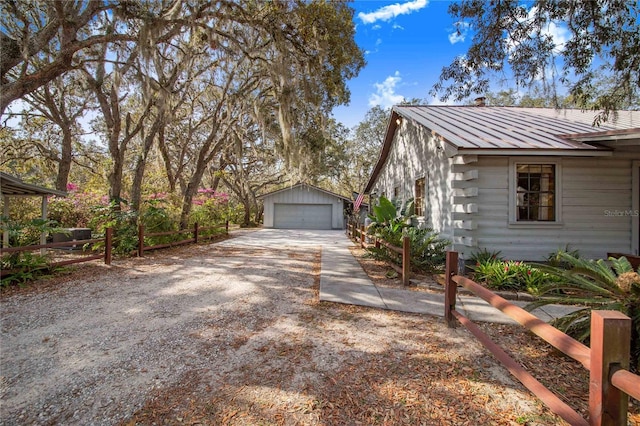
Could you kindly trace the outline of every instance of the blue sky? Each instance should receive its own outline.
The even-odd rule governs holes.
[[[398,0],[394,1],[374,0],[357,0],[350,4],[355,10],[356,42],[364,50],[367,64],[356,78],[349,81],[348,86],[351,92],[351,103],[347,106],[342,106],[333,110],[336,120],[351,128],[359,123],[371,107],[378,105],[386,108],[398,103],[404,98],[415,98],[424,99],[426,103],[439,103],[430,97],[429,92],[433,84],[437,82],[442,67],[449,65],[456,56],[464,54],[470,43],[470,35],[457,36],[452,17],[446,12],[451,1],[437,0]]]
[[[443,104],[437,99],[433,99],[429,94],[431,88],[438,80],[442,68],[452,63],[455,58],[466,53],[471,43],[473,35],[469,30],[456,31],[454,20],[446,11],[453,0],[356,0],[349,4],[355,10],[356,42],[364,50],[367,64],[357,77],[347,82],[351,92],[351,101],[349,105],[336,108],[333,113],[336,120],[351,128],[361,122],[369,108],[379,105],[385,109],[406,99],[418,98],[427,104]],[[551,22],[541,30],[542,34],[551,36],[559,53],[569,38],[569,33],[564,22]],[[508,87],[503,83],[493,82],[491,92],[517,87],[507,80]],[[529,11],[530,18],[534,9]],[[454,104],[450,99],[447,104]],[[504,74],[508,75],[507,67]]]

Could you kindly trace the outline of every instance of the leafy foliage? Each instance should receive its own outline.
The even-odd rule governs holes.
[[[595,118],[596,123],[607,117],[608,113],[629,104],[630,97],[637,99],[640,86],[640,25],[638,19],[638,2],[598,0],[579,2],[551,2],[540,0],[532,2],[464,0],[450,4],[449,11],[459,32],[473,32],[473,39],[466,55],[458,57],[448,66],[443,68],[438,83],[433,86],[432,94],[442,93],[441,98],[465,99],[473,93],[484,94],[489,88],[490,76],[510,70],[518,87],[525,87],[540,81],[555,95],[557,86],[565,85],[578,107],[604,110],[604,114]],[[612,80],[603,92],[594,92],[600,69],[610,75]],[[557,26],[566,26],[567,39],[562,46],[552,37],[550,29]],[[557,100],[554,106],[560,106]]]
[[[48,256],[29,252],[16,252],[3,255],[0,261],[0,269],[6,271],[11,270],[15,270],[15,272],[2,279],[2,286],[6,286],[14,283],[23,283],[41,275],[48,270]],[[2,217],[1,222],[2,231],[9,233],[9,245],[16,247],[34,245],[39,244],[42,233],[48,234],[61,231],[57,226],[55,221],[40,219],[34,219],[26,222],[22,222]]]
[[[41,236],[43,233],[48,235],[55,232],[63,231],[57,226],[57,222],[52,220],[39,218],[29,220],[24,222],[19,220],[11,220],[4,216],[0,218],[0,226],[3,233],[8,233],[9,237],[9,246],[18,247],[39,244]]]
[[[53,197],[48,204],[48,217],[52,220],[56,220],[62,227],[87,227],[92,218],[91,209],[94,206],[101,203],[101,197],[93,193],[77,192],[73,191],[66,197]]]
[[[376,223],[382,225],[389,222],[397,217],[396,207],[394,203],[393,203],[385,197],[380,197],[377,205],[373,206],[373,214],[369,217]]]
[[[541,286],[553,280],[552,276],[534,267],[523,262],[510,260],[506,261],[499,258],[494,253],[481,253],[475,265],[470,267],[474,272],[474,277],[475,281],[482,282],[486,284],[488,288],[499,290],[504,290],[525,291],[531,294],[537,294]]]
[[[48,256],[31,252],[17,252],[2,256],[0,260],[0,269],[5,271],[16,270],[1,280],[1,286],[5,287],[14,284],[23,284],[44,274],[49,268],[48,264],[49,260]]]
[[[106,205],[97,205],[92,208],[93,218],[89,224],[99,236],[104,236],[107,228],[112,228],[114,233],[113,246],[113,254],[127,255],[136,250],[138,243],[137,212],[130,210],[123,210],[120,208],[121,204],[127,204],[125,200],[114,200]],[[100,248],[101,244],[97,244],[93,247]]]
[[[409,236],[411,248],[411,263],[412,267],[416,267],[420,270],[428,272],[435,272],[442,271],[444,267],[446,255],[446,248],[450,243],[450,241],[440,238],[436,232],[428,228],[422,229],[414,227],[409,227],[405,229],[405,234]]]
[[[445,248],[450,242],[441,238],[431,229],[422,229],[414,227],[411,223],[410,216],[400,215],[394,203],[384,197],[380,197],[379,204],[373,207],[373,213],[370,217],[373,221],[369,227],[367,232],[393,245],[401,247],[404,235],[410,238],[411,254],[411,266],[427,272],[434,272],[442,269],[445,258]],[[397,258],[388,254],[386,249],[368,248],[369,252],[376,257],[389,261],[398,262]],[[405,207],[406,212],[411,212],[413,207]]]
[[[546,260],[546,263],[551,266],[567,269],[571,268],[571,263],[564,260],[565,254],[569,254],[573,258],[577,259],[580,258],[580,254],[578,250],[570,250],[569,244],[563,249],[559,249],[549,255]]]
[[[640,276],[624,256],[618,259],[609,258],[608,262],[602,259],[594,260],[583,259],[562,251],[557,255],[563,266],[537,265],[539,269],[555,277],[555,281],[539,287],[540,299],[528,305],[527,310],[553,303],[575,304],[585,307],[556,320],[553,325],[580,341],[588,342],[590,334],[591,309],[620,311],[632,319],[632,340],[631,344],[632,368],[640,372]]]
[[[501,251],[490,251],[485,248],[475,252],[471,255],[470,259],[474,264],[485,263],[491,261],[496,261],[494,260],[502,261],[503,259],[501,256]]]

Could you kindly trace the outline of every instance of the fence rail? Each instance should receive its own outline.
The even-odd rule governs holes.
[[[37,268],[38,269],[59,267],[73,264],[86,262],[100,259],[104,259],[105,264],[110,265],[112,258],[112,253],[111,246],[113,242],[112,234],[112,228],[107,228],[104,238],[80,240],[74,240],[62,242],[16,247],[4,247],[0,248],[0,256],[5,254],[27,252],[51,248],[74,248],[79,245],[84,246],[88,244],[92,244],[104,242],[105,248],[102,254],[83,255],[75,259],[68,260],[50,263]],[[25,269],[22,268],[17,268],[0,271],[0,276],[5,276],[15,274]]]
[[[620,312],[614,311],[592,311],[591,326],[591,349],[526,311],[484,288],[470,279],[457,275],[458,261],[458,252],[448,251],[446,259],[445,319],[449,326],[454,327],[457,321],[466,327],[517,379],[547,405],[550,409],[572,425],[590,425],[594,426],[609,425],[623,426],[627,424],[628,395],[640,401],[640,377],[628,371],[631,333],[631,320]],[[590,372],[589,401],[589,421],[586,420],[557,396],[539,382],[478,327],[455,308],[457,285],[462,286],[505,314],[562,352],[579,362]]]
[[[220,234],[214,232],[220,230],[224,230],[224,235],[228,235],[229,231],[229,221],[224,222],[226,223],[215,226],[205,227],[199,227],[197,222],[192,229],[144,234],[144,227],[140,226],[138,232],[138,244],[137,255],[142,256],[145,251],[175,246],[190,243],[197,243],[201,240],[211,239]],[[51,268],[96,260],[103,259],[105,264],[110,265],[112,261],[112,256],[114,241],[112,228],[107,228],[105,232],[105,237],[82,240],[75,240],[45,244],[32,245],[19,247],[0,247],[0,256],[7,254],[33,251],[54,248],[72,248],[89,244],[104,243],[104,248],[100,254],[95,254],[83,255],[78,258],[50,263],[34,268],[39,269]],[[144,246],[144,238],[175,235],[192,233],[194,237],[178,241],[168,243],[149,246]],[[16,269],[1,270],[0,275],[2,277],[18,273],[25,270],[24,268],[14,268]]]
[[[367,235],[365,227],[350,222],[347,226],[347,235],[353,240],[360,243],[361,248],[366,248],[373,247],[378,248],[385,247],[387,250],[399,255],[401,266],[389,261],[388,263],[402,278],[403,285],[406,286],[410,285],[410,250],[411,250],[409,237],[403,236],[403,243],[402,247],[396,246],[374,235]],[[367,237],[369,237],[372,243],[367,242]]]
[[[143,225],[139,225],[138,232],[138,249],[137,253],[139,257],[143,256],[145,251],[177,246],[190,243],[197,243],[202,239],[210,239],[219,234],[202,235],[206,232],[224,229],[225,235],[228,235],[229,227],[229,223],[227,220],[225,223],[220,225],[201,228],[196,222],[193,229],[186,229],[175,231],[170,231],[151,233],[145,233]],[[192,234],[194,237],[162,244],[146,246],[144,242],[145,238],[149,238],[163,236],[181,235],[182,234]]]

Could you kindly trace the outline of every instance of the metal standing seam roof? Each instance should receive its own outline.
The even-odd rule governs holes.
[[[597,127],[592,126],[597,111],[565,110],[558,110],[551,108],[494,107],[482,106],[408,106],[393,106],[378,160],[363,193],[369,193],[389,154],[399,123],[398,118],[404,118],[428,129],[456,151],[461,150],[472,154],[476,152],[486,154],[494,150],[498,153],[555,154],[571,155],[571,152],[596,155],[611,152],[610,147],[585,143],[590,141],[600,142],[607,139],[626,138],[636,139],[640,131],[640,111],[620,111],[612,116],[609,121]]]
[[[39,196],[48,195],[67,196],[66,192],[25,183],[18,178],[0,171],[0,191],[3,196]]]
[[[432,106],[397,106],[393,108],[399,115],[412,120],[439,135],[448,143],[459,149],[533,149],[556,150],[600,150],[601,148],[563,137],[568,134],[572,135],[615,130],[619,127],[606,124],[596,128],[585,120],[577,121],[563,117],[552,109],[542,109],[506,107]],[[592,121],[595,113],[589,117]]]

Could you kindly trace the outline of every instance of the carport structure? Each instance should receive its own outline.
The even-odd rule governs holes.
[[[48,196],[54,195],[66,197],[67,192],[42,187],[24,182],[18,178],[0,171],[0,188],[3,204],[3,216],[9,219],[9,201],[11,197],[42,197],[41,210],[41,218],[47,219],[47,204]],[[3,232],[2,243],[3,247],[9,247],[9,236],[8,232]],[[46,244],[46,235],[41,235],[41,244]]]
[[[282,229],[316,229],[321,230],[344,229],[345,217],[345,209],[353,202],[349,198],[308,184],[299,183],[292,186],[261,195],[259,198],[263,200],[264,206],[264,227]]]

